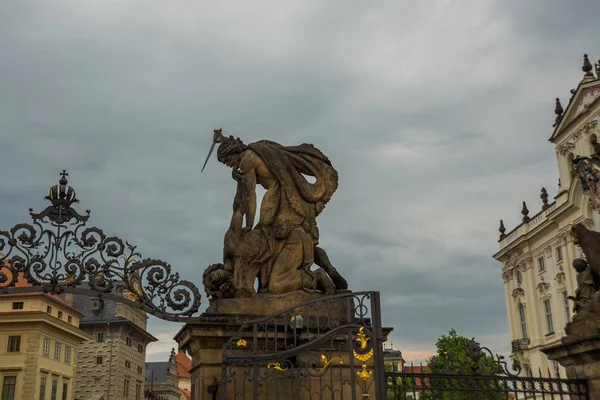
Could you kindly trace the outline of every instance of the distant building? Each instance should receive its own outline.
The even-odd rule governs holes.
[[[71,304],[83,314],[80,326],[90,335],[90,339],[84,342],[79,348],[77,367],[78,371],[75,390],[76,398],[89,400],[120,399],[132,399],[139,400],[143,399],[146,351],[147,345],[158,340],[147,332],[147,315],[142,311],[124,303],[81,295],[65,294],[64,297],[66,302]]]
[[[7,294],[0,296],[0,378],[1,390],[0,399],[5,400],[36,400],[43,399],[74,400],[74,385],[76,378],[77,349],[80,344],[88,339],[88,335],[79,328],[81,314],[57,297],[41,293],[29,293],[25,294]],[[17,282],[17,286],[32,286],[21,276]]]
[[[185,352],[179,351],[176,356],[176,359],[178,371],[178,377],[179,381],[178,386],[186,398],[187,400],[191,400],[191,373],[192,363],[191,359],[187,356]]]
[[[405,362],[403,358],[402,359],[402,354],[400,350],[393,348],[393,341],[387,349],[384,344],[383,354],[384,362],[386,371],[391,372],[396,372],[400,373],[403,371]]]
[[[178,366],[175,350],[173,349],[168,361],[164,362],[150,362],[146,363],[145,388],[145,398],[151,400],[186,400],[186,395],[179,389]]]
[[[573,243],[568,231],[570,222],[583,223],[590,229],[600,230],[600,204],[593,204],[582,192],[581,183],[572,170],[572,161],[577,155],[588,156],[595,153],[594,144],[599,139],[598,123],[600,108],[600,82],[591,71],[592,67],[586,56],[584,64],[585,75],[571,95],[568,105],[564,111],[557,98],[555,129],[549,140],[555,147],[559,185],[557,194],[548,200],[549,191],[541,190],[541,210],[531,216],[525,202],[522,211],[522,222],[507,233],[502,223],[500,227],[499,250],[494,256],[502,265],[509,329],[512,342],[512,356],[521,362],[523,375],[531,375],[541,370],[543,375],[566,376],[564,369],[555,362],[550,362],[540,349],[557,344],[564,335],[564,328],[572,315],[572,304],[567,298],[574,295],[576,287],[576,274],[572,266],[573,260],[584,256]]]

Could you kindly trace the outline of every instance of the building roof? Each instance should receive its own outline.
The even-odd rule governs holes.
[[[176,356],[176,360],[178,369],[178,376],[181,378],[191,378],[190,371],[192,367],[192,362],[190,358],[183,351],[179,351]]]
[[[13,297],[36,296],[42,296],[47,299],[65,308],[81,317],[82,315],[77,309],[71,306],[58,296],[43,292],[40,287],[39,291],[34,291],[22,293],[13,293],[3,294],[3,297]],[[20,288],[28,288],[26,287],[34,288],[33,284],[29,283],[22,273],[17,274],[17,279],[15,283],[15,287]],[[5,267],[0,266],[0,272],[7,272],[10,277],[10,272],[5,271]]]
[[[157,383],[161,383],[166,381],[167,374],[169,369],[169,362],[145,362],[145,382],[151,382],[153,381]]]
[[[191,392],[185,389],[180,388],[180,390],[183,394],[187,400],[191,400]]]

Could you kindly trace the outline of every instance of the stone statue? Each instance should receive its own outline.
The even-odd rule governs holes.
[[[565,327],[566,336],[561,340],[564,342],[575,340],[600,334],[600,295],[598,291],[600,288],[600,233],[587,229],[583,224],[580,223],[570,226],[569,233],[572,235],[574,244],[580,246],[585,259],[575,259],[572,266],[578,271],[577,282],[578,286],[575,293],[575,296],[570,298],[575,301],[575,314],[572,319]]]
[[[254,283],[258,277],[258,293],[282,294],[300,290],[312,293],[318,292],[326,294],[347,290],[347,282],[332,265],[325,251],[318,246],[319,234],[316,219],[338,187],[338,174],[327,157],[311,144],[287,147],[267,140],[246,144],[234,136],[225,137],[220,129],[214,131],[213,144],[218,144],[217,159],[232,169],[232,177],[236,182],[237,189],[233,204],[233,212],[229,228],[224,238],[223,264],[214,265],[205,271],[203,278],[207,290],[214,298],[247,297],[255,294]],[[266,192],[260,205],[260,219],[255,226],[257,206],[256,185],[264,187]],[[313,176],[314,182],[309,182],[305,176]],[[312,270],[313,263],[321,267]]]
[[[594,295],[599,289],[597,276],[593,273],[592,269],[586,261],[586,260],[580,258],[573,261],[573,266],[577,273],[577,288],[575,292],[575,296],[569,296],[568,298],[574,301],[573,313],[577,313],[585,306],[590,303]]]

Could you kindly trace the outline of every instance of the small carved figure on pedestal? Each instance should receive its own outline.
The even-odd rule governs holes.
[[[575,313],[579,312],[582,308],[589,304],[593,296],[598,290],[598,281],[592,269],[584,259],[578,258],[573,261],[573,266],[577,273],[577,288],[575,292],[575,296],[568,296],[568,298],[574,302],[573,312]]]

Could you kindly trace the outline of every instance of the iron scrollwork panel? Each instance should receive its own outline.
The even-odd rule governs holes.
[[[375,337],[381,337],[381,330],[376,292],[338,294],[302,303],[270,316],[247,322],[240,330],[223,348],[223,360],[221,398],[226,399],[236,398],[255,399],[277,398],[282,399],[311,398],[333,399],[341,398],[358,399],[375,398],[377,391],[377,375],[383,373],[383,368],[377,365],[377,355],[382,354]]]
[[[108,236],[98,227],[87,227],[90,211],[80,215],[71,205],[79,202],[74,189],[67,182],[67,173],[63,170],[58,184],[51,187],[45,197],[51,204],[39,214],[30,209],[31,224],[21,223],[6,231],[0,231],[0,293],[19,292],[34,290],[58,294],[66,291],[71,292],[112,297],[134,303],[138,307],[160,318],[176,321],[185,321],[198,311],[200,306],[200,292],[192,282],[181,280],[178,273],[173,273],[170,264],[158,259],[142,259],[134,246],[114,236]],[[16,285],[20,275],[30,284],[28,288]]]

